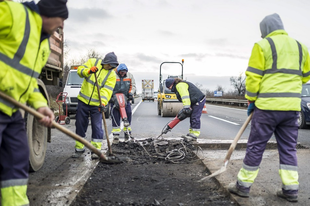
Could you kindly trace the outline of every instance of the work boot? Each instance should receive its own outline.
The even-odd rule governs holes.
[[[126,143],[129,139],[129,137],[128,133],[123,134],[125,135],[124,138]]]
[[[74,158],[79,158],[85,151],[86,150],[78,151],[76,149],[74,155],[73,153],[71,157]]]
[[[195,135],[188,133],[185,137],[185,135],[180,136],[186,141],[189,142],[197,142],[197,137]]]
[[[113,137],[113,141],[112,144],[118,144],[119,142],[119,135],[117,134],[116,136],[114,133]]]
[[[277,191],[276,195],[281,198],[285,199],[290,202],[298,202],[298,195],[295,194],[295,195],[284,194],[282,189],[281,189]]]
[[[236,185],[237,183],[230,183],[228,187],[228,191],[231,193],[235,194],[241,197],[247,197],[245,198],[249,197],[249,193],[247,192],[240,191],[237,187],[237,185]]]

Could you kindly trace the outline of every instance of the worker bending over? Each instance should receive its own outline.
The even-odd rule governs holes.
[[[110,102],[111,102],[111,108],[112,128],[113,140],[113,144],[118,144],[119,142],[119,137],[121,132],[120,123],[121,116],[120,109],[116,107],[117,102],[116,93],[120,93],[124,94],[125,98],[126,99],[127,99],[125,108],[128,120],[128,127],[124,126],[123,130],[124,134],[125,141],[127,141],[131,135],[131,130],[132,132],[131,126],[132,112],[131,105],[131,101],[134,101],[133,93],[134,94],[136,90],[136,85],[135,80],[133,76],[128,70],[127,66],[124,64],[120,64],[117,68],[115,72],[116,72],[117,79],[116,77],[116,83],[115,87],[113,91],[113,95]]]
[[[117,56],[112,51],[105,56],[103,60],[94,58],[90,58],[87,62],[82,65],[78,67],[77,74],[82,78],[84,78],[78,98],[78,103],[76,117],[76,134],[86,139],[86,133],[89,121],[89,115],[91,119],[92,136],[91,141],[92,145],[99,150],[101,150],[104,132],[102,128],[102,115],[100,105],[99,98],[96,86],[96,80],[95,75],[97,75],[98,84],[100,89],[100,93],[102,104],[103,106],[107,106],[113,92],[114,87],[116,82],[116,77],[115,73],[113,69],[118,66]],[[75,149],[75,153],[71,156],[74,158],[79,157],[85,150],[85,146],[80,142],[76,140]],[[92,152],[91,157],[93,159],[99,158],[96,154]]]
[[[246,92],[245,96],[250,102],[248,109],[248,115],[254,112],[252,117],[251,130],[247,145],[246,154],[243,161],[243,165],[237,176],[237,182],[231,183],[228,188],[230,192],[238,195],[242,197],[249,197],[250,188],[258,174],[260,165],[267,143],[274,133],[277,142],[279,155],[279,172],[282,182],[282,188],[276,194],[280,197],[292,202],[297,202],[299,185],[298,178],[298,169],[296,148],[298,133],[298,123],[299,113],[301,109],[301,96],[302,84],[307,82],[310,78],[310,73],[309,56],[307,47],[289,36],[284,29],[280,16],[277,14],[272,14],[264,18],[260,24],[261,36],[263,39],[254,44],[246,73]]]
[[[174,79],[175,78],[168,78],[165,82],[167,88],[168,88],[173,92],[175,93],[179,101],[183,103],[183,108],[179,113],[179,116],[182,112],[185,116],[190,117],[190,124],[189,133],[181,137],[185,139],[185,140],[190,141],[196,141],[200,134],[201,120],[200,120],[203,108],[205,104],[206,100],[205,96],[195,85],[190,82],[185,81],[178,78]]]

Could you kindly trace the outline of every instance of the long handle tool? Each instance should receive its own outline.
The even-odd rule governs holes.
[[[101,111],[103,120],[105,133],[107,141],[109,153],[111,155],[113,154],[112,151],[111,145],[109,139],[108,134],[106,121],[104,112]],[[97,79],[96,73],[94,73],[95,77],[96,82],[95,80],[95,82],[98,94],[100,105],[102,108],[103,106],[101,100],[100,90],[99,87]]]
[[[121,163],[124,162],[120,159],[114,156],[112,157],[108,157],[106,156],[102,153],[90,143],[88,141],[76,134],[71,131],[60,125],[54,121],[52,123],[52,127],[56,128],[57,129],[76,140],[84,144],[86,147],[99,156],[101,162],[113,164],[114,163]],[[16,106],[22,109],[36,117],[38,119],[40,119],[44,118],[44,115],[29,107],[28,106],[17,101],[11,97],[0,91],[0,97],[10,102]]]
[[[231,144],[229,149],[224,160],[224,163],[222,167],[221,168],[210,175],[207,176],[199,180],[198,182],[200,182],[202,181],[218,175],[226,171],[228,162],[229,161],[234,150],[241,136],[248,125],[252,117],[253,113],[253,111],[247,118],[246,120],[235,137],[232,143]]]

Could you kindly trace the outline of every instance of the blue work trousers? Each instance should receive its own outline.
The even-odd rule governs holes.
[[[98,106],[90,106],[79,100],[78,99],[78,103],[76,117],[76,124],[75,122],[76,130],[76,134],[80,135],[81,137],[85,137],[86,135],[87,128],[89,123],[89,115],[91,119],[92,136],[92,139],[103,139],[104,132],[102,128],[102,113],[99,112]]]
[[[25,122],[20,112],[20,111],[15,112],[11,117],[5,114],[0,111],[0,174],[1,182],[7,180],[28,179],[29,165],[29,151],[28,142],[25,125]]]
[[[190,117],[190,128],[193,129],[200,129],[201,125],[201,121],[200,120],[202,113],[202,111],[206,101],[206,98],[203,98],[202,100],[192,105],[191,104],[192,112],[192,113]]]
[[[244,164],[251,167],[258,167],[262,161],[262,157],[266,147],[267,143],[274,133],[277,143],[280,161],[280,165],[288,165],[293,167],[297,166],[297,152],[296,148],[298,135],[298,122],[299,112],[295,111],[273,111],[261,110],[255,107],[251,123],[251,130],[247,145],[246,154],[244,160]],[[296,194],[298,190],[292,190],[290,191],[286,191],[287,193]],[[249,191],[249,188],[240,188],[245,191]]]

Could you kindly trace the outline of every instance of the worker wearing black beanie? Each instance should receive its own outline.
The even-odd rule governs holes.
[[[38,2],[37,5],[39,8],[41,16],[42,15],[48,17],[60,17],[66,19],[68,18],[68,9],[66,5],[67,1],[68,0],[42,0]]]

